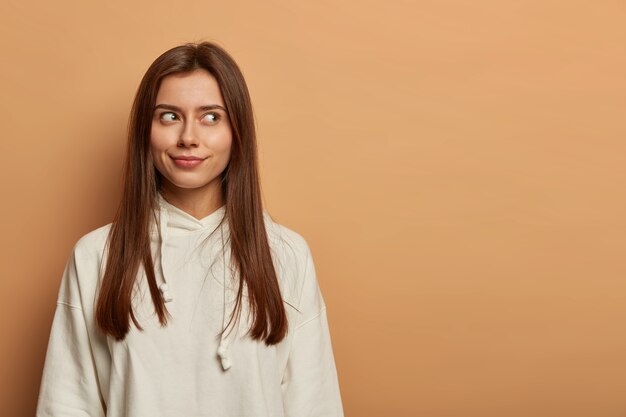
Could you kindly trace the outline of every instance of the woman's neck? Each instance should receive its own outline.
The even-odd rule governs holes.
[[[191,189],[163,185],[159,191],[165,200],[171,204],[179,208],[197,219],[202,219],[224,205],[224,201],[221,188],[213,189],[204,187]]]

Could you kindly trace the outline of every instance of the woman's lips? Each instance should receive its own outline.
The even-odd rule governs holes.
[[[203,159],[199,159],[195,158],[191,159],[173,158],[172,158],[174,162],[178,167],[185,168],[191,168],[195,167],[200,164],[205,160]]]

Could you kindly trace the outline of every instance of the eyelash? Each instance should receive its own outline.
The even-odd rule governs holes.
[[[220,120],[221,119],[221,115],[219,113],[215,112],[209,112],[204,115],[203,118],[208,115],[213,115],[215,118],[214,122],[216,122]],[[163,120],[163,116],[166,114],[171,114],[177,117],[176,113],[167,111],[169,112],[163,112],[159,114],[159,119],[162,120]],[[173,121],[171,120],[165,120],[168,121]]]

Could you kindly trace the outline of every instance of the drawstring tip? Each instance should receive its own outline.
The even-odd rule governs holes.
[[[222,367],[224,371],[228,370],[231,367],[232,363],[230,359],[227,354],[227,348],[226,344],[220,343],[220,345],[218,348],[217,353],[220,358]]]
[[[170,294],[168,290],[168,287],[166,283],[162,283],[161,285],[160,283],[159,289],[161,292],[164,302],[169,302],[173,301],[173,297]]]
[[[228,370],[231,366],[232,365],[230,359],[226,357],[222,358],[221,357],[221,361],[222,367],[224,371]]]

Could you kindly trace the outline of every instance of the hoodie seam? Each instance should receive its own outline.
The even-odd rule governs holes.
[[[305,287],[308,270],[308,262],[310,254],[310,251],[307,246],[306,250],[304,264],[304,269],[302,273],[299,292],[298,301],[298,311],[301,311],[302,307],[302,301],[304,297],[304,289]]]
[[[326,306],[325,306],[320,309],[320,310],[316,315],[306,320],[298,325],[295,330],[297,330],[309,323],[320,317],[321,314],[326,310]]]
[[[72,309],[78,310],[82,312],[83,311],[81,307],[73,305],[69,303],[61,301],[57,301],[57,305],[65,306]]]

